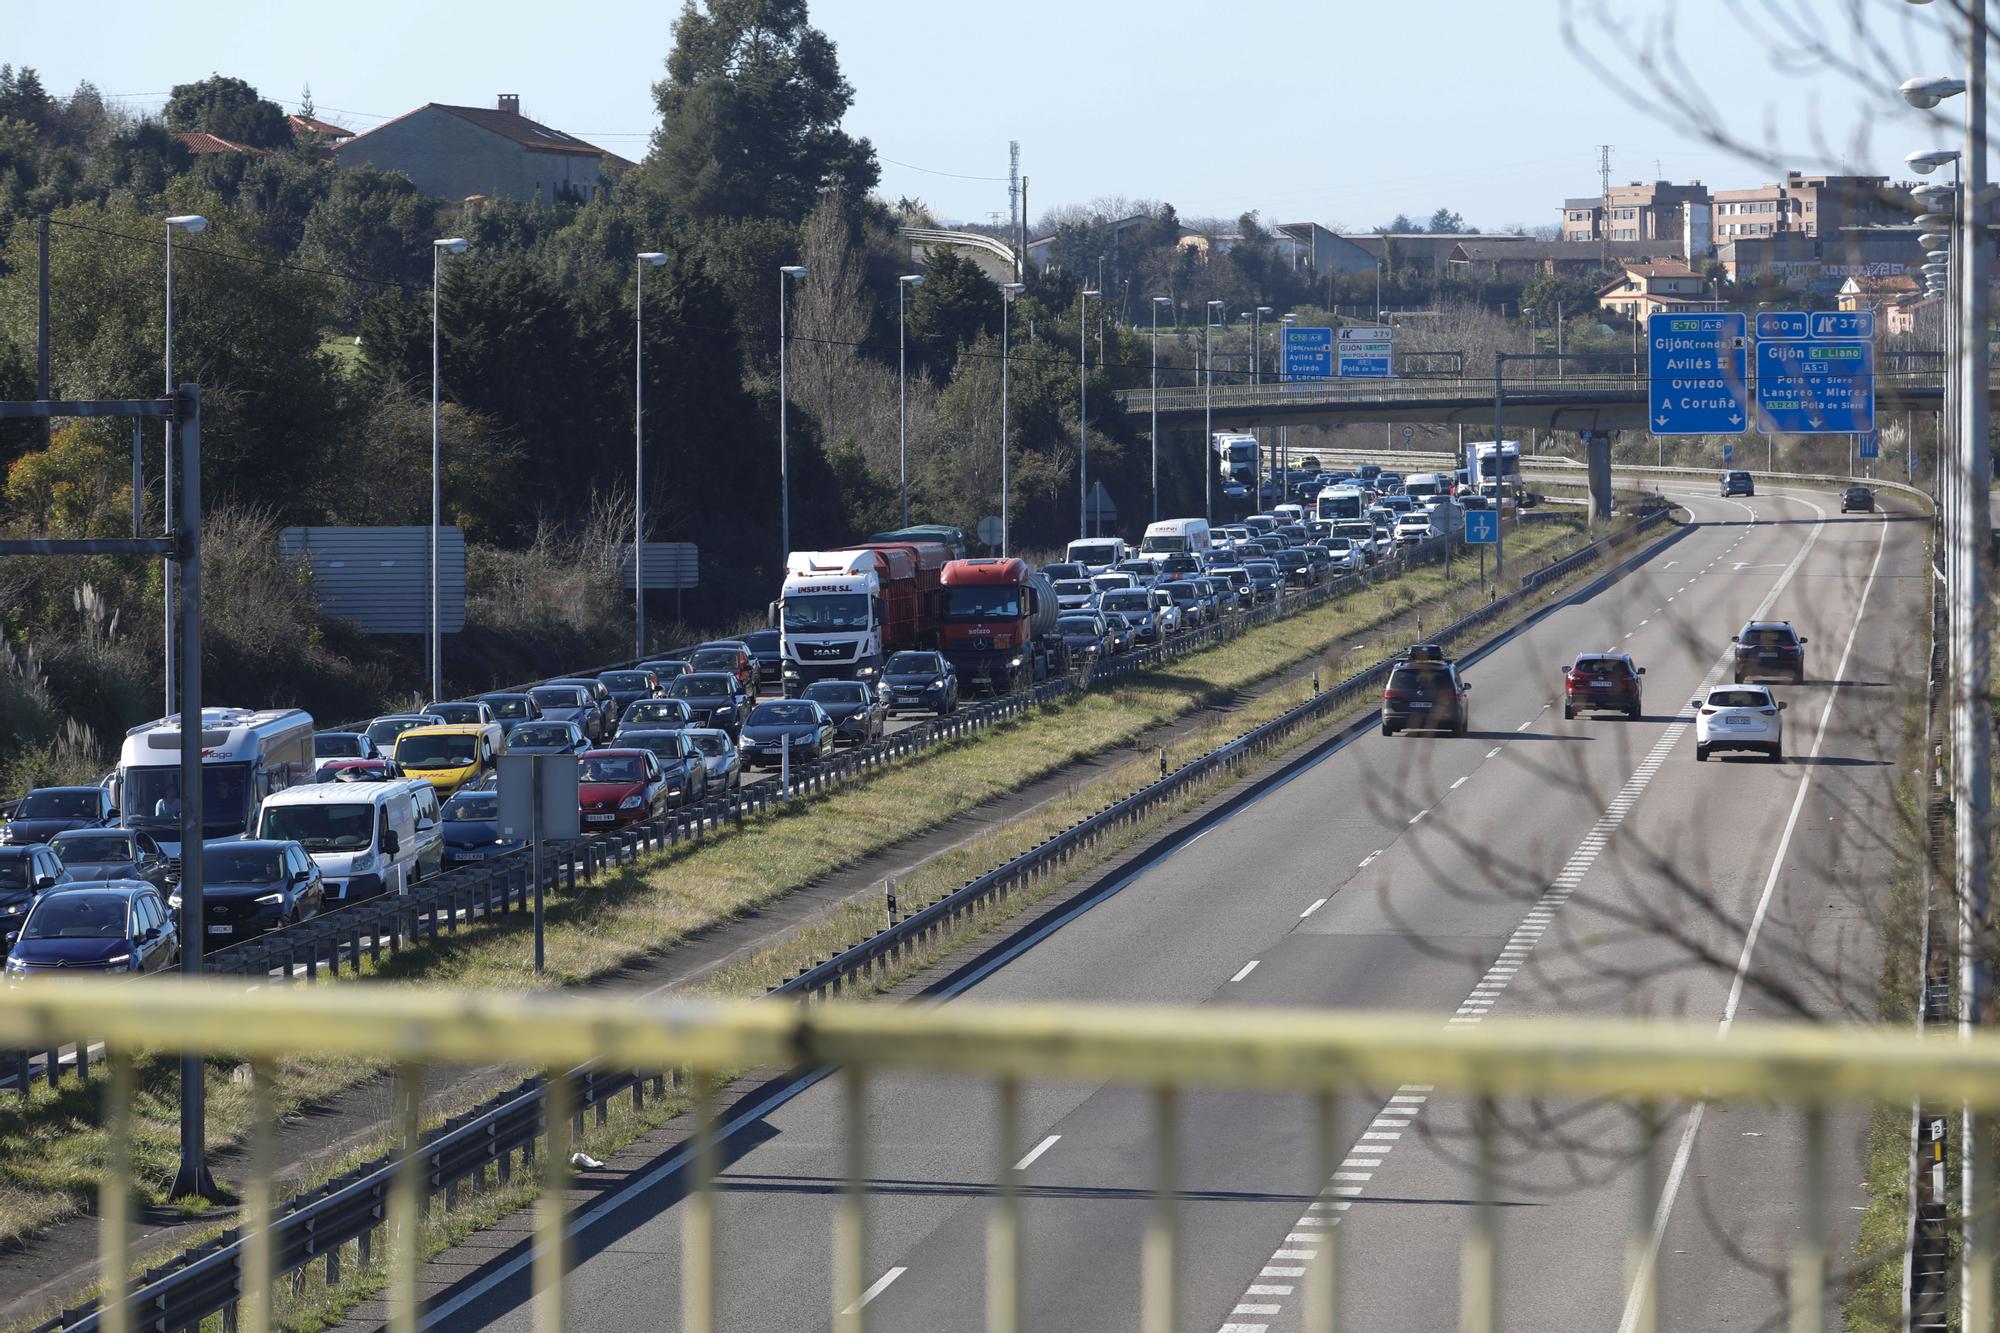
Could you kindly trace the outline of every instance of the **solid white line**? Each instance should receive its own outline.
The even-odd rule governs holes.
[[[1052,1134],[1045,1138],[1014,1165],[1014,1170],[1019,1171],[1025,1170],[1059,1141],[1061,1135]]]
[[[1626,1304],[1618,1333],[1635,1333],[1641,1312],[1641,1295],[1650,1280],[1678,1192],[1686,1174],[1696,1136],[1703,1121],[1706,1103],[1698,1103],[1692,1110],[1670,1166],[1654,1218],[1653,1229]],[[1813,779],[1815,768],[1808,766],[1804,772],[1745,938],[1718,1030],[1718,1037],[1725,1036],[1733,1025],[1754,952],[1788,854],[1788,849]],[[1878,544],[1834,678],[1808,757],[1818,758],[1858,633],[1865,616],[1865,608],[1886,547],[1887,528],[1882,525]]]
[[[1324,905],[1329,900],[1323,897],[1316,900],[1303,911],[1300,915],[1302,919],[1310,916]]]
[[[1230,979],[1232,983],[1241,982],[1257,968],[1259,960],[1252,960],[1247,963]]]
[[[863,1292],[857,1301],[847,1308],[843,1313],[851,1314],[866,1306],[877,1296],[908,1270],[905,1266],[891,1267],[885,1274]]]

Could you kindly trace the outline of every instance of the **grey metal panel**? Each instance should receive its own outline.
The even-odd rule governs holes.
[[[648,590],[688,589],[698,586],[698,552],[696,544],[681,542],[646,542],[645,547],[645,582]],[[621,548],[621,585],[629,591],[633,585],[631,546]]]
[[[427,634],[429,629],[429,527],[293,527],[280,531],[280,551],[287,560],[305,559],[311,568],[315,595],[322,610],[377,634]],[[439,531],[440,631],[451,634],[463,630],[465,598],[465,548],[462,530],[446,526]]]

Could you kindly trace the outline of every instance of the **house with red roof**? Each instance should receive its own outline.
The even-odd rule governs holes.
[[[430,103],[335,145],[334,160],[342,169],[362,165],[404,175],[426,194],[453,200],[479,196],[549,204],[566,199],[584,201],[609,191],[610,175],[605,168],[631,165],[607,151],[522,115],[517,94],[501,94],[493,108]]]

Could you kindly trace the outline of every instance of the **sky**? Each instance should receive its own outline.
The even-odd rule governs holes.
[[[1902,154],[1954,141],[1957,129],[1905,108],[1892,89],[1903,78],[1956,68],[1938,25],[1949,6],[1855,0],[1887,54],[1862,53],[1858,73],[1799,57],[1810,37],[1851,58],[1858,44],[1837,0],[1243,0],[1229,6],[1172,0],[1012,0],[1005,6],[953,4],[915,8],[872,0],[812,0],[812,21],[832,38],[856,97],[845,127],[875,143],[885,196],[920,198],[941,218],[982,222],[1007,210],[1008,141],[1019,141],[1031,212],[1116,199],[1170,201],[1184,218],[1232,218],[1254,208],[1267,223],[1313,221],[1354,231],[1446,206],[1482,228],[1553,224],[1562,198],[1598,192],[1598,145],[1611,144],[1612,182],[1663,178],[1731,189],[1775,179],[1781,167],[1906,176]],[[673,0],[597,0],[558,8],[517,0],[451,6],[408,0],[347,0],[335,7],[209,0],[193,8],[150,0],[12,0],[5,59],[34,66],[57,94],[86,79],[138,110],[157,110],[172,85],[219,72],[242,78],[293,110],[308,84],[320,115],[360,131],[429,101],[490,106],[498,92],[519,93],[524,114],[638,159],[657,121],[650,91],[672,42]],[[1634,104],[1625,92],[1652,92],[1635,70],[1662,70],[1775,159],[1758,162],[1703,142],[1680,114]],[[1669,44],[1647,34],[1668,14],[1676,30]]]

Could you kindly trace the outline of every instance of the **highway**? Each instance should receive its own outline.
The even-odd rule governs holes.
[[[1367,734],[1268,793],[971,989],[973,999],[1204,1003],[1433,1012],[1441,1023],[1472,1027],[1487,1015],[1679,1014],[1727,1024],[1774,1017],[1873,1018],[1905,688],[1919,683],[1928,587],[1922,520],[1891,494],[1888,515],[1839,515],[1837,492],[1791,487],[1743,501],[1667,482],[1699,521],[1621,581],[1563,606],[1470,664],[1474,728],[1467,738]],[[1471,1210],[1469,1109],[1418,1088],[1344,1100],[1347,1156],[1332,1182],[1317,1175],[1309,1108],[1300,1100],[1239,1094],[1182,1097],[1180,1329],[1245,1333],[1299,1329],[1304,1266],[1337,1224],[1348,1327],[1429,1331],[1457,1325],[1459,1244]],[[1801,1137],[1795,1116],[1755,1107],[1663,1108],[1654,1167],[1664,1198],[1641,1196],[1638,1118],[1625,1106],[1500,1107],[1502,1328],[1627,1328],[1626,1247],[1635,1217],[1647,1218],[1670,1328],[1766,1327],[1784,1311],[1784,1265],[1794,1240]],[[870,1327],[918,1332],[982,1327],[988,1203],[996,1186],[995,1097],[985,1086],[916,1078],[877,1082],[868,1092]],[[1005,1148],[1024,1193],[1031,1328],[1135,1329],[1154,1122],[1146,1093],[1085,1085],[1032,1088],[1023,1099],[1021,1139]],[[733,1140],[720,1203],[720,1326],[738,1331],[828,1327],[831,1216],[843,1169],[840,1079],[803,1090]],[[679,1302],[679,1180],[631,1185],[578,1234],[570,1316],[577,1328],[674,1328]],[[1806,684],[1776,686],[1787,707],[1785,763],[1730,756],[1695,765],[1687,701],[1726,672],[1727,639],[1746,618],[1790,618],[1809,639]],[[429,1327],[530,1329],[526,1273],[485,1251],[433,1268],[463,1278],[433,1302]],[[1562,719],[1559,670],[1577,650],[1627,650],[1647,669],[1645,717]],[[1829,1125],[1826,1215],[1838,1256],[1858,1215],[1864,1148],[1858,1116]]]

